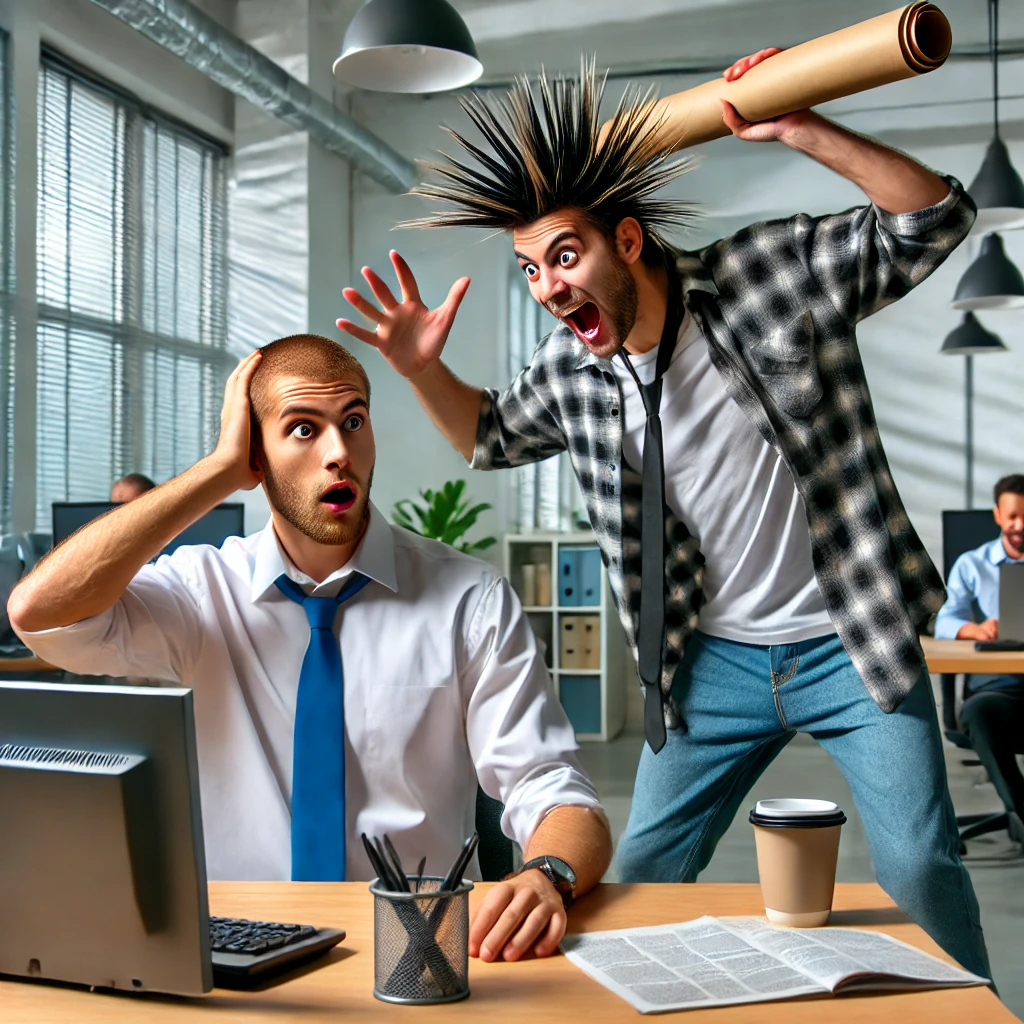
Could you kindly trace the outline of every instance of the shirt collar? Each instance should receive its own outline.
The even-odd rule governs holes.
[[[314,587],[311,593],[316,594],[316,587],[324,587],[355,572],[359,572],[394,592],[398,591],[393,532],[390,524],[370,501],[368,526],[361,543],[349,561],[319,584],[295,567],[282,548],[271,521],[263,530],[259,539],[255,556],[251,593],[251,600],[255,603],[262,599],[273,588],[278,577],[283,573],[300,585]]]
[[[711,273],[700,258],[699,254],[694,252],[676,252],[674,257],[676,270],[680,280],[685,303],[690,291],[702,291],[715,296],[719,294]],[[610,369],[610,361],[593,353],[579,341],[568,327],[562,327],[569,339],[583,349],[575,366],[577,370],[592,365],[596,365],[604,369]]]
[[[988,561],[994,565],[999,565],[1004,562],[1008,561],[1012,561],[1006,551],[1002,541],[1001,535],[986,545],[985,555]]]

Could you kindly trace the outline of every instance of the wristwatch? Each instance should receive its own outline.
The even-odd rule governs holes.
[[[574,899],[576,883],[576,875],[572,868],[562,859],[548,855],[534,858],[523,864],[521,871],[535,869],[539,870],[550,880],[558,894],[562,897],[563,905],[567,908],[571,905]]]

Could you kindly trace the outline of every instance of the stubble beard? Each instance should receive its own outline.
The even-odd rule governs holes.
[[[269,503],[290,525],[315,542],[327,546],[340,546],[351,542],[361,536],[365,530],[369,517],[369,497],[373,474],[372,469],[365,487],[360,486],[357,501],[342,520],[332,517],[320,500],[319,494],[308,495],[290,480],[277,475],[269,467],[264,467],[264,484]]]

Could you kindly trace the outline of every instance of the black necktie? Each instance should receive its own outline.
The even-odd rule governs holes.
[[[661,688],[662,658],[665,624],[665,584],[664,457],[660,413],[662,378],[671,360],[684,312],[678,280],[671,265],[668,269],[668,291],[665,321],[657,355],[654,380],[648,385],[641,384],[624,348],[620,348],[619,354],[637,385],[646,413],[646,423],[642,464],[641,593],[638,638],[638,665],[645,696],[644,707],[645,735],[652,752],[657,754],[666,742]]]

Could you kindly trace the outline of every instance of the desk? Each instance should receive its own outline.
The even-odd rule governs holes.
[[[456,1004],[412,1008],[387,1004],[373,999],[372,900],[365,883],[213,883],[209,889],[212,914],[344,927],[348,934],[341,946],[314,964],[298,970],[291,980],[257,992],[217,991],[201,999],[106,994],[13,981],[0,982],[0,1023],[62,1024],[190,1021],[238,1024],[299,1022],[400,1021],[407,1023],[487,1020],[488,1024],[564,1024],[571,1020],[592,1024],[620,1024],[647,1019],[560,956],[511,964],[470,961],[471,998]],[[1014,1022],[1015,1018],[986,987],[878,996],[854,996],[691,1011],[671,1017],[687,1024],[732,1024],[888,1021],[949,1024]],[[763,912],[758,886],[747,884],[641,885],[603,884],[571,910],[569,931],[578,932],[680,921],[704,915],[748,915]],[[936,955],[939,948],[901,913],[876,884],[838,884],[832,923],[882,930]],[[470,898],[475,905],[490,886],[479,883]]]
[[[929,672],[937,674],[955,674],[960,673],[983,674],[1024,674],[1024,651],[980,652],[974,650],[974,641],[954,640],[939,640],[922,636],[921,641]]]
[[[0,657],[0,675],[23,675],[27,673],[48,672],[62,672],[60,668],[45,661],[33,655],[26,657]]]

